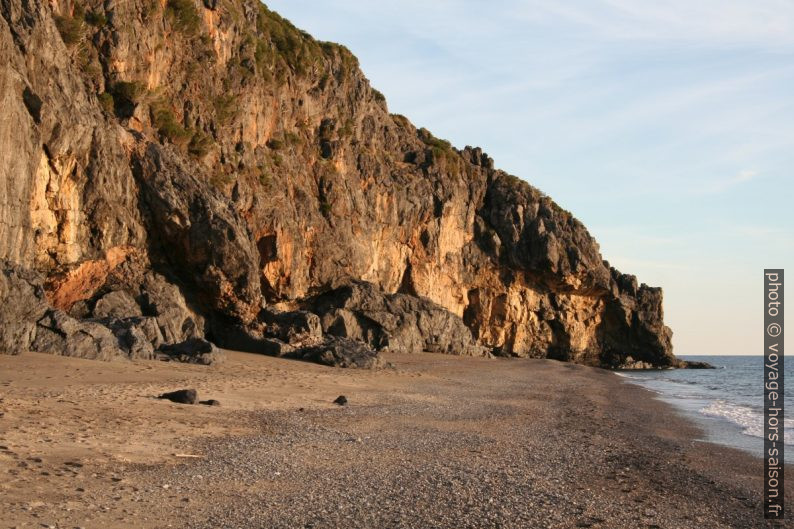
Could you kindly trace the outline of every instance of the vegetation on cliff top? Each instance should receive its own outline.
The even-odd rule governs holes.
[[[220,14],[220,21],[232,22],[232,34],[237,42],[232,49],[234,53],[224,61],[219,61],[209,29],[204,26],[200,12],[202,7],[193,0],[167,0],[163,8],[157,0],[141,3],[141,16],[146,25],[160,23],[177,31],[174,38],[184,38],[188,46],[161,43],[186,52],[174,56],[176,62],[168,74],[169,84],[148,89],[139,69],[130,68],[131,75],[118,73],[108,52],[112,47],[102,45],[109,35],[106,31],[87,38],[87,26],[96,31],[116,23],[105,11],[105,5],[90,1],[75,4],[73,12],[56,18],[59,30],[66,44],[72,46],[80,42],[79,50],[84,71],[91,70],[99,104],[106,114],[124,119],[132,117],[139,106],[148,111],[151,125],[160,141],[168,142],[194,157],[202,159],[222,142],[223,131],[238,126],[244,100],[258,89],[279,90],[290,78],[314,81],[316,90],[328,90],[358,76],[358,59],[343,45],[317,40],[259,2],[247,6],[239,0],[220,0],[214,9]],[[250,167],[264,167],[254,171],[256,180],[270,180],[284,164],[284,157],[277,152],[317,140],[306,122],[293,124],[280,124],[268,142],[269,153],[260,153],[258,163],[244,163],[237,152],[210,158],[210,180],[216,183],[233,181],[237,173],[251,173]],[[449,142],[435,137],[426,129],[415,130],[405,117],[393,117],[408,135],[415,135],[428,148],[423,159],[429,164],[442,164],[445,171],[464,172],[465,165]],[[332,125],[319,128],[320,158],[327,158],[339,152],[339,145],[353,141],[355,123],[351,115],[334,118]],[[385,95],[374,89],[370,89],[371,100],[385,106]],[[245,10],[253,7],[255,13],[251,24],[251,12]]]

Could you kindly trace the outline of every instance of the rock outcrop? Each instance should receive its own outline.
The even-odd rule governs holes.
[[[342,46],[315,40],[255,0],[86,2],[0,0],[0,229],[0,258],[6,263],[0,289],[5,302],[0,314],[0,348],[11,353],[31,349],[90,357],[152,358],[171,350],[173,359],[210,359],[217,354],[199,339],[222,346],[322,361],[336,365],[371,365],[372,352],[390,350],[548,357],[607,367],[678,365],[662,315],[662,293],[612,269],[601,257],[597,244],[579,221],[529,184],[495,168],[492,160],[478,148],[458,149],[388,110],[383,96],[369,85],[352,54]]]
[[[456,355],[472,355],[481,356],[486,354],[486,348],[475,343],[470,331],[461,318],[429,300],[405,294],[385,294],[372,284],[360,282],[354,282],[349,285],[324,293],[309,303],[313,311],[321,317],[323,331],[327,334],[366,343],[375,350],[391,350],[401,352],[438,352]]]

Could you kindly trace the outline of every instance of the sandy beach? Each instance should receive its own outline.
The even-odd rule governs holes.
[[[32,353],[0,358],[0,527],[111,528],[486,528],[761,528],[762,461],[738,451],[699,441],[699,430],[647,391],[627,383],[611,372],[548,360],[493,360],[429,354],[409,355],[385,354],[391,367],[375,371],[339,369],[230,351],[226,363],[209,367],[147,361],[105,363]],[[154,398],[161,392],[194,387],[202,399],[219,399],[221,406],[181,405]],[[345,407],[332,403],[339,394],[350,400]]]

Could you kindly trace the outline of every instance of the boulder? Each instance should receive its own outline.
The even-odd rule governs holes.
[[[198,395],[196,389],[183,389],[165,393],[158,396],[159,399],[163,399],[182,404],[195,404],[198,400]]]
[[[313,311],[320,315],[324,331],[328,334],[364,342],[376,350],[388,349],[397,352],[438,352],[450,354],[483,356],[487,354],[487,349],[476,344],[470,331],[461,318],[427,299],[405,294],[386,294],[371,283],[356,281],[321,295],[310,302]]]
[[[340,337],[327,337],[322,343],[297,349],[285,356],[292,358],[319,363],[327,366],[349,368],[362,368],[369,369],[379,367],[381,364],[378,352],[373,350],[364,343]]]
[[[304,310],[279,312],[271,308],[262,308],[258,319],[266,325],[265,331],[269,336],[291,345],[295,346],[312,345],[321,342],[323,337],[323,330],[320,319],[316,314]]]
[[[212,343],[202,338],[191,338],[180,343],[164,345],[157,350],[159,359],[177,361],[187,363],[210,365],[222,362],[225,358],[225,354]]]
[[[35,351],[80,358],[104,360],[111,360],[128,358],[128,352],[119,347],[119,341],[110,329],[98,322],[87,320],[79,321],[58,310],[50,310],[37,322],[36,335],[30,349]]]
[[[163,338],[155,318],[151,317],[129,317],[131,318],[116,319],[110,318],[97,321],[110,329],[117,338],[119,346],[126,352],[128,357],[132,359],[151,359],[155,356],[154,351],[163,344]]]
[[[389,343],[389,335],[383,326],[374,321],[362,314],[343,308],[338,309],[332,309],[324,313],[321,320],[323,329],[330,335],[349,338],[367,343],[375,349],[382,349],[388,347]]]
[[[141,290],[141,306],[146,315],[155,317],[165,343],[179,343],[189,339],[202,337],[204,333],[204,320],[193,311],[188,308],[185,298],[177,285],[169,281],[160,274],[148,273],[145,278]]]
[[[30,349],[35,337],[37,326],[37,321],[43,317],[48,308],[41,282],[40,276],[36,273],[11,264],[6,261],[0,261],[0,323],[0,353],[18,354]]]
[[[214,325],[212,335],[217,344],[226,349],[260,354],[264,354],[270,356],[284,356],[294,351],[295,347],[277,338],[272,338],[264,335],[262,331],[238,325]]]
[[[97,300],[92,313],[95,318],[114,318],[119,319],[143,315],[138,304],[132,296],[125,291],[120,290],[107,293]]]
[[[708,362],[698,361],[692,361],[680,360],[680,367],[686,369],[716,369],[716,367]]]

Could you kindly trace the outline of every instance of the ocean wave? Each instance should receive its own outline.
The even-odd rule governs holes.
[[[700,410],[701,413],[708,416],[726,419],[741,427],[744,434],[755,437],[764,438],[763,414],[751,408],[721,400],[716,400]],[[784,428],[784,442],[788,445],[794,445],[794,428]]]

